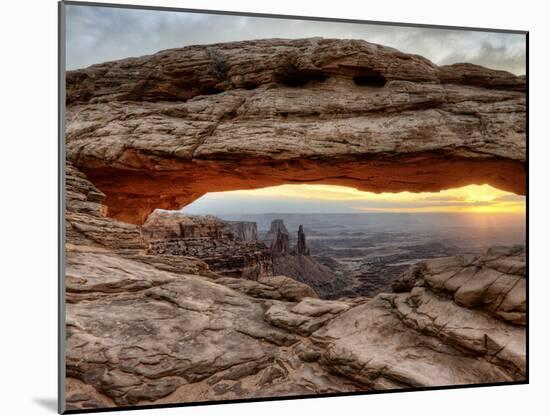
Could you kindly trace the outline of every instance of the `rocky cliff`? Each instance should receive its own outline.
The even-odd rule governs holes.
[[[299,255],[309,256],[310,254],[309,250],[306,245],[306,238],[304,230],[302,225],[300,225],[299,228],[298,232],[298,236],[296,248],[296,253]]]
[[[188,256],[201,259],[214,271],[225,276],[257,280],[259,278],[273,275],[271,256],[268,248],[262,243],[257,240],[257,231],[255,223],[234,221],[226,222],[214,216],[185,215],[177,211],[162,211],[156,210],[148,218],[142,228],[151,254],[166,254],[180,256]]]
[[[147,219],[142,227],[144,236],[150,241],[154,241],[178,238],[208,238],[219,239],[230,236],[231,230],[227,229],[223,221],[212,215],[201,216],[197,215],[185,215],[177,211],[167,211],[155,210]]]
[[[290,234],[284,223],[283,219],[275,219],[271,221],[270,228],[263,238],[263,240],[272,245],[277,238],[281,238],[280,234],[290,236]]]
[[[227,228],[234,234],[237,239],[248,242],[253,242],[258,241],[258,233],[257,226],[255,222],[231,221],[224,221]]]
[[[277,229],[277,232],[271,244],[271,252],[274,259],[278,257],[284,257],[290,255],[290,248],[289,235],[288,233],[284,233],[281,229]]]
[[[142,227],[143,233],[148,240],[158,240],[178,238],[210,238],[219,239],[223,238],[236,239],[246,242],[254,242],[258,241],[258,236],[257,227],[255,222],[232,221],[224,221],[212,215],[189,215],[176,211],[169,211],[155,210],[147,219]]]
[[[525,194],[526,141],[525,136],[525,78],[473,65],[459,64],[438,67],[424,58],[363,41],[313,38],[297,40],[272,39],[187,47],[97,65],[67,73],[67,156],[106,196],[107,216],[141,224],[155,208],[178,209],[210,191],[256,188],[287,183],[320,183],[344,185],[368,191],[433,191],[475,183],[485,183],[520,194]]]
[[[352,283],[352,279],[344,275],[335,274],[332,270],[319,262],[314,258],[310,256],[309,249],[306,244],[306,236],[302,225],[300,225],[297,234],[296,245],[291,247],[289,241],[289,233],[282,219],[277,219],[272,221],[270,229],[266,236],[268,238],[276,232],[275,237],[271,244],[272,263],[274,274],[284,275],[292,278],[313,288],[320,297],[326,299],[335,299],[341,297],[343,293],[347,290]]]

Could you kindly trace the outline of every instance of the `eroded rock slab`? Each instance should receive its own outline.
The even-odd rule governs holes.
[[[108,215],[132,223],[142,223],[155,208],[178,209],[208,192],[254,188],[297,182],[340,184],[368,191],[433,191],[475,183],[484,183],[525,195],[525,78],[465,63],[439,67],[424,58],[363,41],[313,38],[294,40],[269,39],[173,49],[151,55],[100,64],[67,73],[67,155],[107,197]]]
[[[469,308],[479,308],[488,312],[496,317],[517,325],[525,325],[526,319],[526,261],[525,250],[523,246],[514,247],[496,247],[489,249],[486,255],[478,258],[471,256],[462,256],[434,259],[422,262],[412,267],[398,280],[394,284],[394,290],[399,291],[404,290],[408,291],[415,286],[427,286],[432,290],[441,294],[451,296],[456,304]]]
[[[317,298],[316,292],[310,287],[291,278],[280,275],[269,277],[261,278],[255,281],[237,278],[219,277],[215,279],[216,283],[226,286],[253,297],[267,299],[291,301],[299,301],[304,298],[308,297],[313,298]]]
[[[397,388],[471,384],[491,382],[503,382],[515,380],[514,376],[505,369],[472,353],[465,353],[454,347],[452,342],[448,343],[438,337],[426,334],[404,324],[400,316],[393,311],[393,307],[382,298],[378,297],[366,303],[343,313],[313,334],[313,341],[323,346],[324,350],[319,360],[334,372],[374,389],[392,389]]]
[[[142,263],[134,262],[112,255],[101,257],[97,255],[84,253],[67,265],[67,273],[70,277],[68,291],[85,290],[113,294],[96,298],[85,297],[67,305],[67,374],[91,385],[120,405],[131,405],[143,400],[154,401],[171,393],[184,384],[198,381],[230,368],[244,366],[255,373],[272,361],[278,347],[289,346],[300,340],[296,336],[270,325],[263,320],[263,306],[243,294],[198,276],[171,274]],[[91,266],[87,270],[82,267],[83,262]],[[79,281],[87,282],[78,286]]]
[[[255,281],[214,276],[187,275],[160,270],[151,265],[112,253],[70,251],[68,256],[67,355],[68,388],[72,408],[277,396],[283,396],[364,390],[503,382],[524,380],[526,375],[525,329],[522,325],[511,324],[482,308],[466,308],[419,279],[409,291],[343,301],[331,301],[315,298],[310,288],[286,277],[273,277]],[[517,249],[490,251],[483,261],[510,265],[502,253],[517,253]],[[443,268],[443,261],[437,258],[431,265],[435,271]],[[464,262],[464,257],[446,259],[453,264]],[[468,258],[468,264],[481,259]]]

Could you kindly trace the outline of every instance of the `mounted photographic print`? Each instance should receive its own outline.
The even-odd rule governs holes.
[[[105,410],[189,405],[527,383],[527,64],[527,32],[389,23],[71,2],[60,2],[60,285],[59,410],[66,413]]]

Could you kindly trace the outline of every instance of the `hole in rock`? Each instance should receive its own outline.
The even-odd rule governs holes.
[[[247,90],[253,90],[257,88],[258,88],[259,84],[257,82],[251,81],[245,81],[243,85],[243,88]]]
[[[305,85],[310,82],[314,81],[321,82],[325,81],[328,77],[323,71],[315,69],[300,69],[292,64],[288,64],[277,71],[274,75],[274,80],[287,86],[293,87],[297,87]]]
[[[256,189],[208,193],[178,211],[155,210],[143,224],[143,234],[149,244],[150,253],[198,257],[207,263],[212,271],[225,276],[255,280],[274,275],[284,275],[309,286],[319,297],[329,299],[364,296],[371,297],[378,293],[391,291],[393,283],[412,265],[425,259],[464,254],[483,254],[490,246],[525,244],[525,198],[487,185],[471,185],[438,192],[411,193],[407,192],[374,194],[349,187],[318,184],[290,184]]]
[[[354,83],[359,86],[367,86],[379,88],[384,87],[387,81],[385,77],[378,72],[374,71],[372,73],[364,74],[365,75],[354,76],[353,79]]]
[[[214,87],[204,87],[203,89],[202,87],[201,93],[204,95],[213,95],[218,94],[225,91],[222,89]]]

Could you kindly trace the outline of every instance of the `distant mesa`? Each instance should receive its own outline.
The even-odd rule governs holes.
[[[255,222],[231,221],[224,221],[226,229],[230,229],[233,234],[235,238],[248,242],[254,242],[258,240],[258,235],[257,226]]]
[[[285,225],[283,220],[281,219],[275,219],[271,221],[271,225],[269,230],[265,236],[264,240],[265,239],[269,241],[274,241],[277,239],[279,231],[280,232],[288,236],[289,236],[289,232]]]
[[[185,215],[180,212],[162,211],[156,210],[149,217],[142,227],[143,233],[149,244],[149,252],[156,255],[172,255],[196,257],[207,263],[211,270],[225,276],[255,280],[259,278],[273,275],[271,255],[265,244],[259,241],[257,237],[257,227],[255,222],[224,221],[214,216]]]

